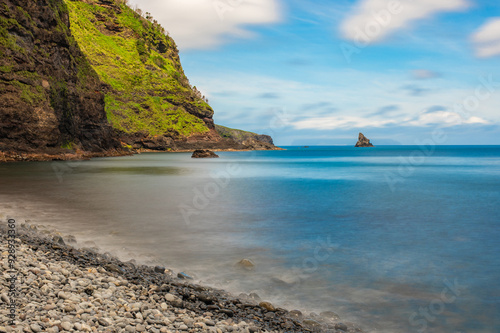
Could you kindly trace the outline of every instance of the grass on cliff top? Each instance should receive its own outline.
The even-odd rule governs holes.
[[[242,140],[256,135],[255,133],[237,129],[235,129],[216,124],[216,130],[219,134],[221,136],[227,138],[232,138],[238,140]]]
[[[172,39],[167,36],[153,23],[141,17],[128,6],[121,3],[119,12],[112,8],[100,6],[92,0],[87,3],[79,1],[65,0],[69,10],[72,34],[102,81],[110,85],[112,89],[106,96],[106,110],[108,119],[114,127],[126,133],[145,132],[152,136],[174,131],[183,136],[188,136],[209,131],[204,122],[199,118],[187,112],[181,105],[187,103],[211,113],[211,109],[203,100],[193,97],[193,92],[182,70],[175,45]]]

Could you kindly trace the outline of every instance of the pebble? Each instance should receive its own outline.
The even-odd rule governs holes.
[[[261,302],[260,301],[259,306],[267,310],[268,311],[272,311],[272,312],[276,311],[275,307],[269,302]]]
[[[37,324],[33,323],[35,324],[31,324],[30,327],[30,329],[34,332],[41,332],[42,330],[41,326]]]
[[[21,304],[23,311],[18,314],[18,328],[13,329],[9,326],[0,326],[0,333],[21,332],[31,333],[44,332],[54,333],[65,332],[143,332],[160,333],[193,332],[222,333],[230,332],[241,333],[265,332],[269,333],[305,331],[301,325],[302,313],[295,311],[288,312],[277,308],[269,302],[263,302],[257,294],[241,294],[241,300],[235,299],[226,292],[191,284],[191,276],[181,272],[176,279],[172,271],[160,266],[142,266],[134,262],[121,263],[110,255],[102,255],[91,249],[74,249],[65,241],[65,237],[43,228],[47,232],[41,236],[35,229],[24,228],[26,235],[21,232],[17,260],[17,269],[24,279],[18,281],[17,289],[22,291],[16,301]],[[328,331],[335,327],[336,332],[358,332],[351,323],[343,324],[334,312],[323,312],[303,321],[311,330]],[[3,305],[0,309],[0,323],[7,323],[8,308]],[[5,264],[0,263],[0,276],[8,277]],[[5,292],[0,295],[1,302],[7,304],[10,300]],[[250,269],[252,263],[248,258],[239,262]],[[5,242],[0,243],[0,254],[8,250]],[[5,226],[0,222],[0,235]],[[323,317],[329,322],[321,322]]]

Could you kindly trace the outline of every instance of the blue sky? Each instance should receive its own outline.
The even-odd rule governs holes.
[[[354,144],[360,130],[376,144],[414,144],[432,139],[432,133],[440,129],[446,136],[439,144],[500,144],[500,2],[484,0],[341,0],[335,1],[277,0],[134,0],[132,2],[158,19],[178,44],[184,69],[192,84],[205,94],[215,111],[214,119],[218,124],[272,135],[277,145],[315,145]]]

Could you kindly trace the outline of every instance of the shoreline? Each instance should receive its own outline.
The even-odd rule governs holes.
[[[93,158],[131,156],[143,153],[180,153],[193,152],[196,148],[191,149],[165,150],[140,149],[132,151],[122,150],[113,150],[97,153],[80,151],[55,153],[51,152],[42,152],[38,153],[7,151],[0,151],[0,163],[23,162],[63,161],[74,161],[89,160]],[[219,148],[215,149],[208,149],[212,151],[222,152],[227,151],[231,152],[244,151],[262,151],[285,150],[284,148],[276,147],[272,149],[239,149],[231,148],[223,149]]]
[[[225,291],[192,283],[183,272],[176,274],[167,268],[156,266],[137,265],[132,261],[126,262],[89,248],[75,248],[70,244],[76,244],[76,239],[71,235],[63,236],[56,231],[38,230],[36,226],[17,222],[17,247],[22,256],[18,256],[17,270],[23,277],[18,280],[20,292],[17,298],[19,303],[17,328],[0,327],[0,332],[17,332],[19,327],[31,326],[30,331],[36,332],[37,325],[48,328],[48,332],[58,332],[63,322],[39,316],[30,317],[29,307],[36,300],[30,299],[34,289],[41,288],[49,277],[59,276],[54,285],[62,279],[70,282],[71,289],[62,284],[59,292],[56,287],[44,303],[55,303],[50,311],[59,311],[59,316],[71,322],[64,326],[73,325],[72,331],[119,332],[263,332],[364,332],[350,323],[342,323],[334,313],[322,313],[323,317],[303,316],[300,311],[275,308],[271,303],[260,300],[259,296],[242,294],[237,297]],[[67,305],[67,300],[72,298],[97,306],[107,304],[107,317],[103,319],[98,316],[99,312],[94,310],[95,315],[84,316],[88,309],[78,309],[78,303]],[[129,319],[124,312],[121,316],[119,312],[134,305],[138,300],[142,300],[144,309],[139,309],[141,314]],[[119,281],[111,295],[93,282],[99,280]],[[6,239],[7,221],[1,221],[0,230],[2,238]],[[82,277],[90,282],[93,286],[90,291],[79,284]],[[168,320],[147,320],[152,310],[156,316],[167,318],[168,313]],[[68,266],[72,269],[64,268],[71,274],[60,276],[61,266]],[[7,241],[1,243],[2,257],[6,256]],[[0,318],[5,319],[7,308],[3,306],[0,311]],[[0,294],[4,295],[7,291],[4,283]],[[67,298],[61,297],[58,292],[66,293]],[[81,326],[72,323],[70,319],[76,320]],[[2,304],[6,302],[2,295]],[[4,275],[5,267],[1,267]],[[34,262],[41,262],[38,266]]]

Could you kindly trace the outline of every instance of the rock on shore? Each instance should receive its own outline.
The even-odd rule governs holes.
[[[232,332],[252,333],[257,332],[331,332],[336,333],[363,332],[352,324],[342,323],[335,316],[332,321],[325,316],[325,322],[314,317],[298,316],[299,311],[288,312],[267,302],[258,303],[250,298],[236,298],[226,292],[193,284],[178,278],[169,270],[162,267],[139,266],[129,262],[122,262],[106,254],[101,254],[89,249],[78,249],[67,245],[65,240],[74,239],[68,236],[62,237],[53,231],[41,233],[36,231],[37,227],[23,224],[17,227],[15,271],[17,278],[15,283],[18,293],[14,299],[17,304],[15,326],[8,326],[10,273],[7,258],[9,254],[6,241],[0,243],[2,262],[0,266],[0,277],[2,281],[0,293],[0,332],[194,332],[211,332],[215,333]],[[6,239],[6,221],[0,221],[0,237]]]

